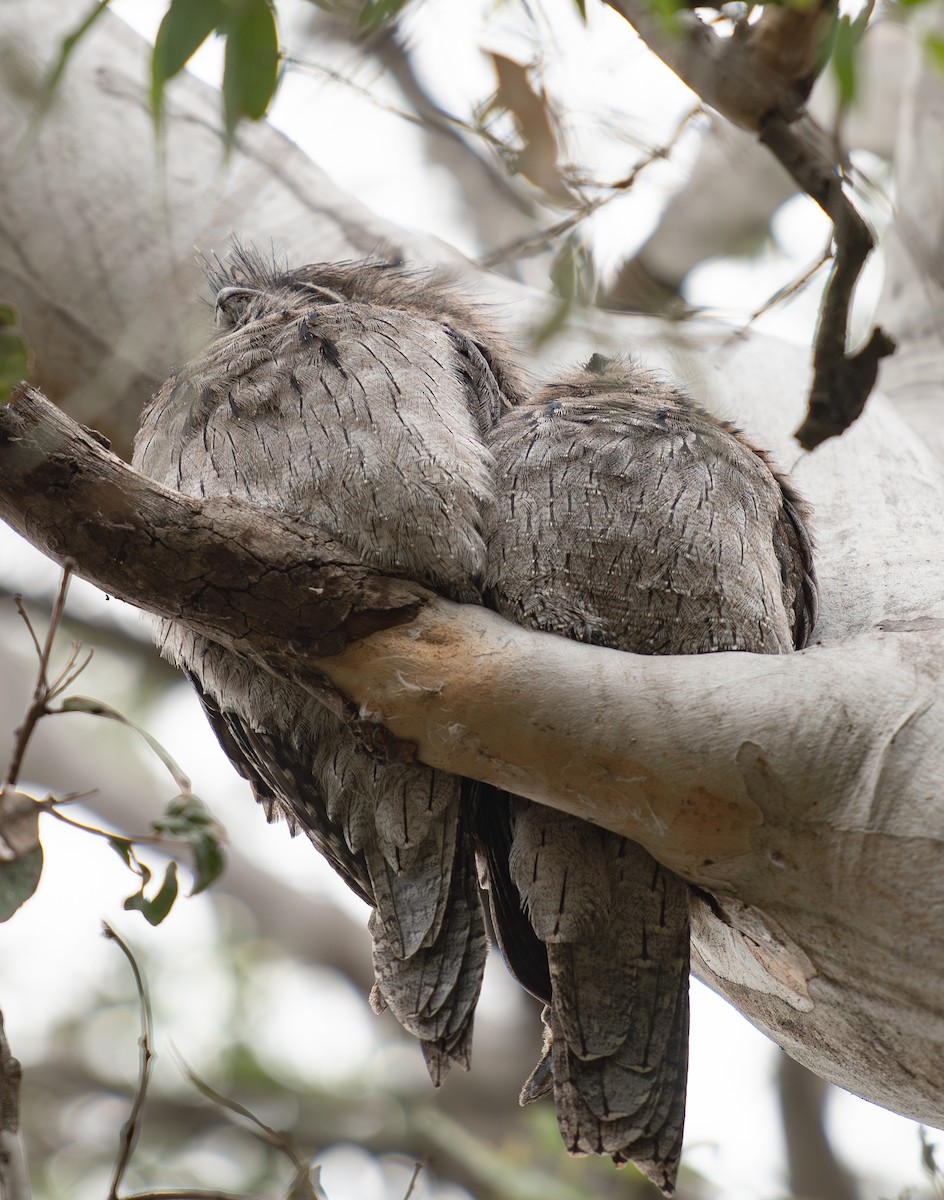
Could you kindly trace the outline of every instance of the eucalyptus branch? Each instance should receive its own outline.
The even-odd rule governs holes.
[[[757,133],[760,140],[834,223],[835,263],[824,295],[816,337],[808,415],[795,435],[806,450],[845,429],[860,414],[873,387],[880,359],[894,352],[894,343],[881,329],[874,329],[866,345],[852,355],[845,353],[853,289],[874,243],[869,228],[844,193],[837,165],[821,150],[811,123],[803,119],[805,101],[824,60],[824,44],[835,15],[835,4],[828,0],[804,9],[769,4],[755,24],[737,23],[732,37],[722,38],[694,14],[681,11],[668,20],[645,0],[606,0],[635,27],[640,37],[701,99],[737,125]]]
[[[852,355],[846,355],[846,341],[852,295],[862,269],[875,243],[865,222],[845,194],[839,173],[810,137],[804,136],[804,125],[790,125],[780,114],[772,114],[765,122],[759,137],[797,182],[833,221],[835,246],[834,265],[824,295],[814,350],[814,374],[807,416],[795,436],[807,451],[831,436],[841,433],[860,415],[874,384],[880,359],[893,353],[896,344],[880,329],[874,329],[866,345]]]
[[[739,127],[758,132],[769,114],[777,111],[792,120],[800,114],[825,57],[824,49],[835,18],[836,0],[823,0],[805,7],[768,4],[757,22],[738,21],[732,37],[722,37],[694,13],[679,11],[669,15],[651,0],[606,0],[607,4],[626,19],[649,48],[702,100]]]

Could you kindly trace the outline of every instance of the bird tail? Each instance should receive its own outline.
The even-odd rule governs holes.
[[[610,1155],[619,1166],[630,1161],[668,1196],[674,1189],[682,1138],[688,1057],[689,900],[687,886],[634,843],[578,819],[516,797],[479,793],[479,832],[490,822],[485,806],[505,804],[508,867],[504,875],[489,873],[490,910],[505,957],[516,974],[520,935],[502,916],[512,907],[498,890],[512,884],[533,933],[522,948],[523,974],[533,981],[542,977],[534,968],[533,937],[543,943],[547,959],[547,984],[538,995],[545,1000],[545,1052],[521,1093],[522,1104],[553,1092],[563,1142],[571,1153]],[[493,846],[487,858],[502,859],[502,848]]]

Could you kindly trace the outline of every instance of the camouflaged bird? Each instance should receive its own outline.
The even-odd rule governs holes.
[[[481,514],[491,486],[485,435],[522,392],[506,344],[440,280],[379,263],[321,264],[285,271],[240,248],[208,274],[216,293],[217,336],[202,355],[166,381],[146,407],[135,443],[133,464],[152,478],[195,497],[231,496],[303,518],[349,547],[367,563],[418,580],[457,601],[478,602],[486,563]],[[303,830],[355,892],[371,906],[376,1009],[387,1006],[422,1045],[431,1077],[438,1084],[453,1061],[468,1066],[472,1021],[486,955],[486,935],[460,778],[419,765],[375,762],[340,718],[297,687],[176,623],[163,621],[157,635],[163,653],[191,677],[222,746],[268,812]]]
[[[420,580],[454,600],[489,604],[520,624],[639,653],[698,653],[727,648],[781,653],[805,641],[814,616],[815,592],[803,504],[763,453],[643,372],[599,364],[524,401],[524,386],[505,343],[438,281],[379,264],[320,264],[286,272],[242,250],[212,273],[220,333],[205,353],[166,382],[144,411],[134,464],[161,482],[197,497],[229,495],[303,517],[377,567]],[[567,1149],[634,1160],[666,1192],[673,1186],[681,1137],[687,1048],[688,894],[685,885],[636,845],[579,820],[488,788],[473,785],[420,765],[376,763],[341,720],[301,690],[177,624],[161,622],[162,652],[189,673],[225,750],[267,809],[305,832],[347,882],[372,908],[376,1008],[386,1004],[421,1042],[434,1083],[455,1060],[465,1065],[486,947],[472,852],[472,824],[495,930],[511,970],[546,1006],[546,1052],[521,1096],[526,1101],[553,1090]]]
[[[816,588],[806,505],[765,453],[646,371],[594,357],[586,369],[551,385],[503,416],[486,440],[495,457],[495,501],[488,509],[486,529],[489,557],[484,602],[520,625],[638,654],[694,654],[727,650],[782,654],[806,644],[816,615]],[[494,928],[511,971],[545,1004],[545,1053],[521,1094],[522,1104],[553,1091],[563,1142],[573,1154],[610,1154],[618,1165],[630,1160],[668,1196],[674,1189],[683,1130],[688,1050],[689,900],[687,885],[636,844],[567,814],[476,784],[476,828]]]

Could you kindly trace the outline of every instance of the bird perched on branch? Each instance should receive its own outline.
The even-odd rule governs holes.
[[[210,272],[220,332],[202,356],[170,378],[146,407],[135,446],[134,465],[161,482],[197,497],[231,496],[303,518],[381,570],[419,580],[456,601],[487,604],[520,624],[635,653],[698,653],[728,649],[778,653],[805,643],[815,614],[815,588],[804,504],[763,453],[644,371],[599,361],[530,397],[507,344],[444,284],[385,264],[320,264],[286,271],[243,249]],[[523,1102],[553,1091],[567,1149],[634,1161],[668,1194],[674,1185],[682,1129],[688,1028],[688,887],[634,844],[570,816],[418,764],[377,762],[342,718],[301,689],[175,622],[157,627],[162,652],[190,675],[223,747],[267,810],[303,830],[371,910],[376,1007],[388,1006],[420,1043],[436,1084],[454,1061],[466,1065],[485,952],[484,922],[476,877],[476,852],[496,934],[512,972],[545,1003],[545,1053],[524,1090]]]
[[[202,356],[166,381],[145,409],[132,458],[136,467],[164,484],[196,497],[232,496],[298,516],[327,532],[373,566],[424,582],[454,601],[478,602],[486,561],[481,515],[492,488],[485,434],[521,395],[521,384],[504,341],[441,280],[380,263],[322,264],[285,271],[250,251],[240,249],[209,271],[219,332]],[[421,1043],[432,1079],[438,1084],[453,1061],[467,1066],[473,1014],[484,966],[486,938],[461,779],[417,764],[376,762],[341,718],[301,689],[173,622],[162,622],[157,630],[162,652],[190,675],[222,746],[271,816],[281,815],[306,834],[357,894],[370,904],[375,974],[374,1007],[388,1007]]]
[[[484,602],[515,622],[578,640],[642,654],[693,654],[725,650],[782,653],[805,644],[815,619],[816,591],[806,507],[765,453],[646,371],[594,357],[586,369],[556,382],[503,416],[487,440],[495,458],[495,490],[486,525],[489,560]],[[688,1050],[689,902],[687,885],[634,843],[575,817],[478,784],[476,823],[494,927],[511,970],[545,1005],[545,1053],[521,1094],[522,1104],[553,1091],[564,1144],[573,1153],[611,1154],[618,1164],[631,1160],[668,1195],[674,1188],[683,1128]]]

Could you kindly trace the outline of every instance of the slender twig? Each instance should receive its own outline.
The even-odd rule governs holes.
[[[94,655],[94,649],[88,650],[84,659],[76,666],[82,647],[81,643],[73,642],[66,665],[49,686],[48,699],[51,700],[56,698],[68,689],[85,670],[93,659]]]
[[[138,835],[134,834],[115,834],[88,824],[81,822],[58,811],[58,806],[64,801],[48,796],[41,804],[42,809],[61,822],[79,830],[107,840],[116,838],[138,845],[151,845],[163,848],[188,848],[191,844],[185,839],[171,838],[161,834]],[[68,797],[69,801],[80,797]],[[86,798],[93,793],[84,793]]]
[[[2,1014],[0,1014],[0,1199],[5,1200],[30,1200],[30,1185],[19,1127],[19,1095],[22,1073],[19,1061],[13,1056],[5,1033]]]
[[[124,941],[106,922],[103,926],[104,936],[117,944],[131,967],[140,1004],[141,1035],[139,1041],[140,1053],[138,1082],[129,1115],[120,1133],[119,1150],[113,1173],[107,1200],[119,1200],[119,1189],[128,1166],[140,1131],[140,1116],[146,1097],[153,1057],[152,1044],[152,1020],[150,1002],[144,980],[132,951]]]
[[[286,67],[319,75],[333,82],[344,86],[360,95],[381,111],[397,117],[407,123],[423,129],[430,126],[444,133],[461,133],[473,136],[497,150],[510,152],[510,148],[506,142],[485,128],[437,108],[434,115],[418,115],[398,105],[379,98],[373,91],[333,68],[292,56],[286,56],[283,61]]]
[[[409,1200],[413,1193],[424,1164],[420,1161],[415,1161],[414,1168],[407,1189],[402,1200]]]
[[[0,794],[15,787],[29,742],[39,720],[48,713],[48,705],[52,694],[47,675],[54,641],[62,619],[72,566],[68,563],[64,568],[54,604],[45,641],[41,645],[20,596],[15,597],[17,609],[27,626],[39,657],[39,665],[32,698],[22,723],[14,732],[14,744],[0,791]],[[74,650],[74,656],[70,658],[66,673],[73,664],[78,652]],[[61,679],[61,675],[56,680],[57,685]]]
[[[183,1059],[178,1056],[179,1067],[193,1086],[203,1095],[225,1111],[249,1122],[253,1134],[268,1145],[285,1155],[295,1168],[296,1175],[292,1185],[304,1181],[312,1200],[319,1200],[310,1179],[310,1161],[304,1158],[288,1133],[276,1130],[264,1122],[252,1111],[237,1101],[219,1092],[197,1075]]]
[[[744,337],[755,322],[762,316],[781,303],[793,297],[806,287],[825,264],[832,259],[832,248],[828,244],[817,260],[812,263],[800,274],[772,294],[760,307],[753,311],[744,323],[732,333],[726,344],[730,345]]]

